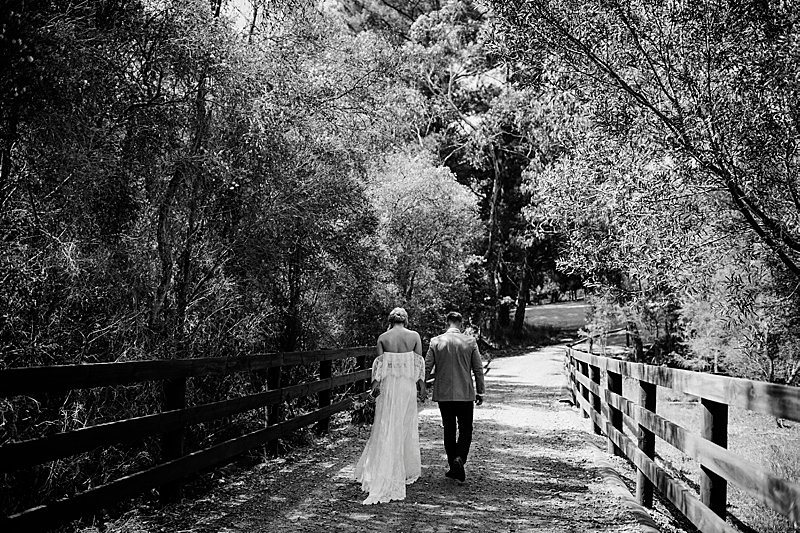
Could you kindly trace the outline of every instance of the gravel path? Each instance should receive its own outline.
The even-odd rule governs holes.
[[[164,508],[155,516],[138,515],[117,531],[224,532],[302,532],[331,531],[352,532],[377,531],[430,532],[477,531],[484,533],[534,531],[542,533],[571,532],[642,532],[633,513],[612,486],[598,462],[597,438],[588,431],[588,423],[572,408],[557,400],[564,395],[563,349],[547,348],[520,356],[494,359],[487,377],[486,403],[475,411],[475,435],[464,485],[444,478],[445,462],[437,404],[428,402],[420,412],[420,435],[422,446],[422,478],[408,488],[406,501],[370,506],[360,505],[364,497],[358,484],[350,480],[354,466],[368,436],[369,428],[335,423],[330,436],[315,440],[311,445],[284,458],[267,461],[247,471],[232,469],[218,473],[217,486],[198,499]]]

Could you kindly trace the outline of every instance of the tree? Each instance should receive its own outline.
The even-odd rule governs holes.
[[[395,61],[385,40],[373,34],[353,35],[305,2],[276,6],[241,32],[220,1],[128,2],[7,2],[0,12],[0,44],[4,69],[0,69],[0,280],[0,362],[10,366],[224,355],[360,343],[376,334],[375,323],[362,317],[365,302],[376,294],[375,218],[364,190],[368,158],[392,137],[386,101],[387,75]],[[35,438],[111,419],[144,415],[160,406],[159,389],[143,385],[113,392],[98,388],[52,396],[41,402],[18,397],[0,405],[4,423],[0,440]],[[9,513],[148,465],[158,443],[145,441],[139,446],[94,452],[50,466],[22,471],[5,479],[19,490],[5,492],[1,506]],[[251,390],[259,383],[230,377],[195,380],[188,400],[200,404]],[[223,439],[262,420],[255,414],[241,417],[241,424],[197,425],[187,437],[187,447],[200,440]]]
[[[663,351],[680,354],[682,347],[669,339],[679,333],[696,350],[705,344],[696,335],[717,336],[744,353],[783,363],[793,377],[792,356],[782,347],[794,344],[793,335],[776,324],[792,324],[795,313],[786,311],[793,305],[798,272],[795,244],[796,194],[796,80],[787,73],[796,70],[795,29],[787,17],[793,6],[769,4],[617,2],[551,3],[532,1],[513,6],[496,5],[503,22],[496,49],[512,62],[536,65],[534,80],[574,96],[585,122],[562,158],[544,172],[529,179],[545,201],[533,204],[529,215],[540,231],[559,231],[568,237],[562,265],[585,273],[610,292],[627,316],[641,322],[657,319],[649,329],[664,340]],[[736,292],[751,284],[735,282],[759,269],[770,273],[765,284],[758,284],[760,297],[740,299]],[[736,323],[741,335],[720,334],[718,324],[705,319],[709,302],[727,325]],[[724,279],[715,274],[722,269],[731,275]],[[701,361],[713,354],[693,353]],[[759,373],[774,380],[775,372]]]
[[[334,4],[336,10],[349,29],[355,33],[367,31],[379,31],[397,44],[401,44],[409,39],[409,31],[414,22],[422,15],[440,9],[442,3],[438,0],[339,0]]]
[[[477,197],[481,219],[486,222],[483,249],[486,273],[484,281],[490,294],[489,335],[500,336],[510,328],[510,306],[517,299],[517,307],[524,310],[533,269],[538,263],[530,258],[550,247],[531,241],[521,210],[529,200],[522,186],[522,170],[528,167],[540,165],[559,150],[553,134],[559,122],[549,115],[549,106],[538,89],[518,90],[515,85],[514,76],[490,49],[492,25],[491,14],[473,2],[451,1],[442,4],[441,8],[420,16],[410,30],[410,42],[403,47],[408,55],[406,78],[416,89],[423,103],[411,123],[410,138],[436,151],[441,161],[451,169],[459,182],[471,189]],[[521,330],[521,320],[516,320],[515,327]]]
[[[391,155],[375,171],[369,193],[379,220],[379,237],[384,256],[384,279],[390,293],[387,299],[416,312],[419,323],[433,331],[441,324],[443,314],[455,307],[467,312],[473,307],[463,290],[469,266],[480,261],[474,254],[482,229],[478,218],[475,198],[468,189],[457,182],[447,167],[436,166],[431,155],[401,153]]]
[[[726,192],[728,208],[736,210],[742,223],[755,233],[795,278],[800,277],[797,255],[800,250],[796,225],[800,207],[797,191],[798,90],[794,73],[798,67],[796,28],[790,19],[797,7],[793,4],[707,2],[699,4],[676,2],[547,2],[535,0],[519,3],[495,5],[506,25],[505,42],[512,57],[527,58],[531,63],[545,64],[552,53],[581,80],[579,89],[605,123],[618,122],[671,152],[678,159],[697,170],[690,175],[696,186],[720,188]]]
[[[685,193],[673,164],[662,152],[643,146],[629,146],[603,134],[584,117],[575,117],[566,154],[541,172],[527,172],[526,179],[536,201],[526,212],[535,234],[554,234],[560,237],[559,264],[561,271],[578,275],[589,286],[598,288],[596,302],[615,307],[634,339],[637,358],[641,357],[640,327],[644,327],[646,320],[656,319],[655,328],[674,329],[666,325],[674,295],[683,285],[684,262],[696,261],[691,252],[693,245],[702,243],[705,231],[702,222],[690,215],[705,197]],[[654,314],[650,303],[661,302],[660,311]]]

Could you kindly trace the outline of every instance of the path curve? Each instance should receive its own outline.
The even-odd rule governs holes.
[[[369,428],[340,424],[328,436],[285,458],[268,461],[249,471],[222,475],[216,487],[200,499],[169,506],[156,516],[140,517],[140,526],[147,531],[250,533],[279,531],[288,533],[326,531],[354,532],[373,531],[431,532],[476,531],[489,533],[535,531],[539,533],[584,532],[640,532],[638,521],[618,492],[612,489],[598,464],[598,441],[575,409],[558,401],[564,394],[563,349],[554,346],[520,356],[494,359],[487,377],[486,403],[475,411],[475,437],[467,469],[467,482],[462,485],[444,477],[446,459],[442,447],[440,419],[435,403],[428,402],[419,414],[423,469],[421,479],[408,488],[406,501],[370,506],[360,505],[364,497],[358,484],[350,480],[354,466],[368,436]]]

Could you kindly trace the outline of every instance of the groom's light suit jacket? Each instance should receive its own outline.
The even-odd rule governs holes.
[[[450,328],[443,334],[432,339],[425,358],[426,366],[426,380],[430,378],[433,369],[435,368],[435,379],[432,398],[435,402],[446,401],[475,401],[475,394],[484,394],[484,379],[481,359],[476,340],[471,336],[463,334],[456,328]],[[473,373],[475,378],[475,386],[473,386]]]

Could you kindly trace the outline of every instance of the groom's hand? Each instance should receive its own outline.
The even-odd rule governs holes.
[[[371,398],[376,398],[380,395],[381,391],[380,392],[380,387],[376,385],[376,386],[372,388],[370,395],[373,397]]]
[[[478,394],[476,394],[475,404],[478,406],[482,405],[483,401],[483,399],[482,395]]]

